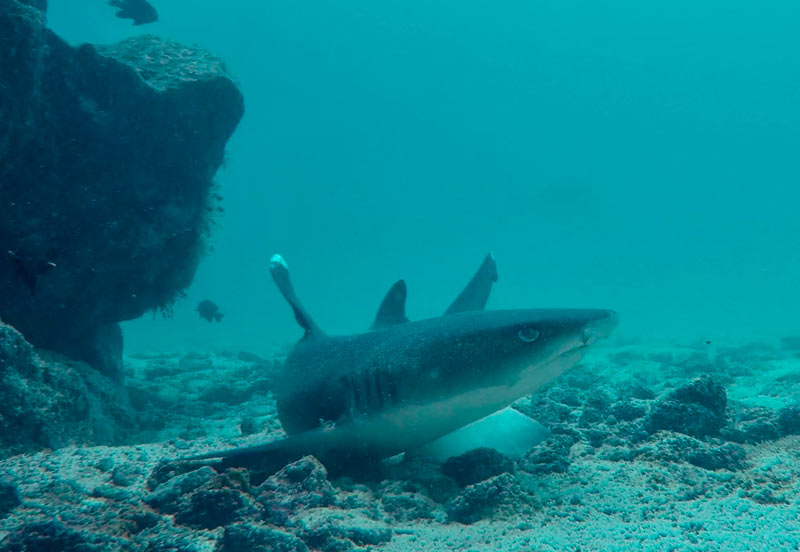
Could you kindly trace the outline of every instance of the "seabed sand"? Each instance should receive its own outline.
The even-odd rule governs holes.
[[[15,488],[20,505],[4,508],[0,492],[0,550],[27,550],[37,543],[68,550],[234,550],[231,526],[245,527],[247,549],[278,550],[535,550],[800,550],[800,416],[793,417],[800,402],[800,360],[789,352],[758,346],[715,350],[708,347],[652,347],[643,344],[602,349],[547,388],[516,406],[554,428],[554,438],[541,444],[517,464],[514,475],[501,474],[462,489],[437,466],[393,469],[383,481],[325,480],[323,469],[311,459],[301,460],[304,478],[296,488],[290,478],[270,478],[262,485],[236,485],[208,470],[147,482],[159,461],[202,451],[265,440],[281,433],[268,391],[271,363],[240,355],[159,356],[129,359],[128,383],[138,394],[157,394],[164,424],[150,436],[162,442],[120,447],[72,447],[9,458],[0,462],[0,481]],[[214,508],[197,497],[227,492],[236,499],[217,521]],[[243,419],[261,431],[242,437],[240,428]],[[722,418],[713,412],[722,393],[728,395]],[[269,533],[249,534],[260,527]]]

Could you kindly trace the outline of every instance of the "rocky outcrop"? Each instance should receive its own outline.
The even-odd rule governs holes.
[[[37,354],[29,343],[13,327],[0,323],[0,458],[44,448],[57,448],[72,444],[116,444],[124,441],[135,423],[135,417],[122,385],[92,369],[88,365],[52,355]]]
[[[86,361],[118,378],[122,340],[116,322],[137,317],[151,309],[167,308],[190,283],[203,252],[211,215],[216,208],[212,180],[224,157],[225,146],[243,114],[243,98],[221,61],[202,51],[152,36],[139,36],[111,46],[70,46],[45,27],[44,1],[0,0],[0,197],[0,318],[20,330],[31,343]]]

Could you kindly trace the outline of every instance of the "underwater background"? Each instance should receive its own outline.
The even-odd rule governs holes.
[[[800,551],[800,257],[800,193],[799,2],[709,2],[443,1],[152,0],[159,18],[140,0],[0,0],[0,552],[217,552],[630,551]],[[113,15],[138,6],[143,27]],[[307,313],[292,295],[283,257]],[[503,310],[570,306],[588,310]]]
[[[125,325],[126,351],[243,348],[262,354],[293,340],[300,334],[265,270],[269,256],[278,251],[291,263],[297,289],[321,326],[331,333],[346,333],[366,328],[386,287],[401,276],[409,282],[409,316],[414,319],[440,314],[487,250],[495,252],[501,276],[489,307],[569,306],[613,308],[621,313],[620,336],[662,340],[765,341],[796,332],[800,298],[798,147],[800,67],[798,63],[800,6],[795,2],[638,2],[468,1],[325,2],[172,0],[158,4],[160,21],[140,28],[110,16],[105,2],[50,1],[48,25],[70,42],[110,43],[135,33],[153,33],[208,49],[223,58],[244,92],[247,112],[228,146],[228,164],[217,176],[225,210],[211,238],[214,249],[201,265],[185,300],[176,303],[173,320],[147,316]],[[193,310],[203,298],[216,302],[225,316],[222,324],[207,324]]]

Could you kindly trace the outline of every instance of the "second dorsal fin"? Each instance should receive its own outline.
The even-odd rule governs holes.
[[[291,282],[287,263],[281,255],[276,254],[271,258],[269,263],[271,275],[279,290],[283,296],[292,308],[296,319],[300,326],[304,328],[306,336],[321,336],[325,333],[318,327],[302,305],[296,295]]]
[[[481,265],[473,277],[464,289],[448,308],[444,314],[451,314],[460,312],[480,310],[484,309],[491,291],[493,283],[497,281],[498,277],[496,264],[494,256],[490,251],[484,259]]]
[[[390,289],[385,296],[378,310],[375,320],[370,329],[377,329],[385,327],[408,322],[405,312],[405,305],[407,294],[407,287],[404,280],[398,280]]]

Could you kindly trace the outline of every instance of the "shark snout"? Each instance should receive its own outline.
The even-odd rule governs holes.
[[[618,324],[619,316],[615,311],[609,310],[601,310],[597,312],[597,317],[590,321],[584,326],[581,339],[584,346],[590,345],[600,339],[609,337]]]

